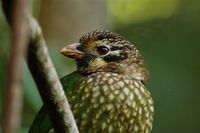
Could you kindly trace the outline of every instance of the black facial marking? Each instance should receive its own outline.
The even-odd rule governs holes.
[[[112,46],[111,49],[113,51],[118,50],[122,50],[124,48],[122,47]]]
[[[118,62],[123,60],[127,58],[128,54],[129,53],[123,52],[121,52],[119,56],[115,55],[108,55],[104,57],[104,60],[108,62]]]
[[[89,66],[89,62],[97,57],[93,56],[95,55],[90,54],[86,54],[84,57],[84,59],[78,61],[77,64],[78,68],[84,67],[85,68]]]

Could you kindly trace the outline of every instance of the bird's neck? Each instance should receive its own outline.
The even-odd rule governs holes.
[[[110,63],[105,67],[100,67],[102,68],[95,67],[97,68],[91,67],[93,68],[88,67],[84,67],[78,68],[78,71],[82,73],[82,74],[86,74],[86,75],[98,72],[109,72],[121,74],[125,75],[138,80],[142,81],[146,81],[148,78],[148,70],[147,72],[146,68],[140,66],[133,63],[132,63],[129,65],[128,65],[125,63],[119,63],[121,64],[114,63]]]

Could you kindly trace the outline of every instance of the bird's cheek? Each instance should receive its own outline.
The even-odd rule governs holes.
[[[107,62],[101,58],[97,58],[95,59],[89,63],[90,67],[96,68],[100,68],[106,66],[107,64]]]

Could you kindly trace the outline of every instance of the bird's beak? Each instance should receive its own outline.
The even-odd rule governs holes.
[[[68,45],[63,48],[62,48],[60,52],[65,56],[78,60],[79,60],[83,59],[84,55],[84,53],[78,50],[77,49],[78,46],[80,46],[80,43],[76,43]]]

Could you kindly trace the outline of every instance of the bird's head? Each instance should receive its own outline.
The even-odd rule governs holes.
[[[108,72],[113,72],[128,75],[136,79],[144,81],[148,78],[148,72],[146,68],[145,69],[144,61],[139,52],[135,47],[135,46],[128,41],[123,37],[115,33],[107,31],[94,31],[84,35],[80,38],[79,42],[74,44],[68,45],[62,49],[61,48],[61,53],[66,56],[71,58],[76,59],[78,68],[78,72],[79,71],[84,74],[88,74],[97,72],[101,71]]]

